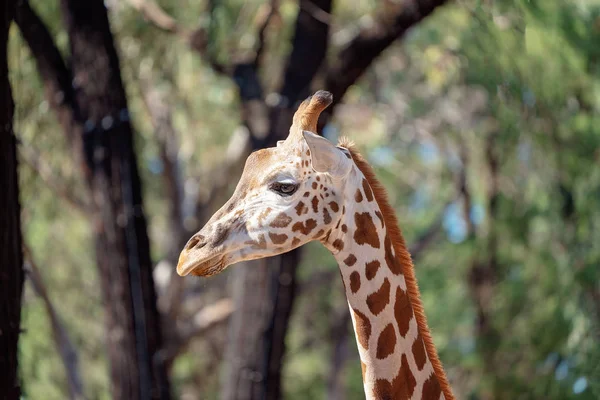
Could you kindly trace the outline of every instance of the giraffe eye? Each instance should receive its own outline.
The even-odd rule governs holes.
[[[298,186],[296,183],[288,182],[275,182],[271,184],[270,189],[279,194],[283,196],[288,196],[292,194],[297,190]]]

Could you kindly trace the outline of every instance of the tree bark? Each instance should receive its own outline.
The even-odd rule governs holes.
[[[169,384],[164,366],[161,329],[152,274],[152,267],[146,221],[142,204],[141,183],[137,167],[132,130],[117,54],[115,49],[105,6],[101,0],[63,0],[62,5],[70,42],[75,107],[83,127],[83,154],[86,165],[85,175],[93,197],[92,208],[96,254],[106,312],[108,351],[111,368],[112,397],[116,399],[169,399]]]
[[[0,183],[2,187],[0,198],[0,369],[0,394],[2,399],[15,400],[20,398],[20,386],[18,378],[18,341],[20,330],[20,317],[23,283],[24,279],[21,230],[16,148],[16,141],[13,130],[13,123],[14,105],[8,75],[7,50],[9,26],[14,15],[15,5],[13,1],[3,2],[0,20]]]

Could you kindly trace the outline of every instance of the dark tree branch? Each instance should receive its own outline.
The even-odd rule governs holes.
[[[2,2],[0,17],[0,181],[2,188],[0,195],[0,355],[0,395],[3,399],[16,400],[21,399],[21,390],[18,375],[18,342],[21,326],[21,307],[23,283],[24,279],[20,214],[18,168],[16,144],[13,127],[14,104],[8,74],[7,49],[9,28],[15,11],[15,2],[10,0]]]
[[[69,390],[70,399],[77,400],[85,399],[79,364],[79,358],[75,347],[71,341],[67,330],[62,320],[58,314],[49,296],[44,282],[37,266],[33,259],[32,254],[28,247],[24,243],[24,253],[27,260],[26,274],[36,293],[42,300],[50,321],[54,340],[58,349],[66,373]]]
[[[325,88],[333,94],[333,103],[324,113],[320,126],[326,124],[337,104],[341,102],[348,88],[358,80],[377,57],[395,41],[400,38],[411,28],[419,23],[439,7],[449,0],[405,0],[395,6],[395,10],[383,10],[379,23],[374,23],[370,27],[362,29],[336,57],[336,62],[326,71]]]
[[[30,6],[27,0],[18,1],[17,11],[15,18],[23,37],[27,43],[36,62],[38,71],[43,81],[46,97],[50,105],[55,111],[59,121],[75,154],[79,154],[81,143],[80,137],[81,131],[81,117],[78,112],[74,98],[73,79],[71,72],[67,67],[46,25]]]

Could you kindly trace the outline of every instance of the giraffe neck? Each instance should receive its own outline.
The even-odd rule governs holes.
[[[361,361],[365,394],[368,400],[450,399],[452,394],[444,396],[442,381],[435,370],[423,337],[430,337],[426,323],[420,325],[414,315],[422,315],[416,285],[407,287],[406,268],[410,268],[412,278],[412,262],[403,242],[391,243],[395,238],[390,229],[369,182],[359,169],[355,168],[350,174],[345,196],[353,201],[346,203],[337,226],[323,242],[333,253],[339,265],[351,314]],[[419,308],[414,308],[417,301]]]

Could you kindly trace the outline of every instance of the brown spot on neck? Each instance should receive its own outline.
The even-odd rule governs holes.
[[[339,251],[343,250],[344,246],[344,242],[340,239],[336,239],[332,244],[335,249]]]
[[[431,373],[433,374],[424,382],[422,393],[422,400],[439,400],[441,393],[441,389],[439,381],[435,373]]]
[[[389,303],[390,297],[390,282],[386,277],[380,288],[375,292],[367,296],[366,300],[370,311],[375,315],[377,315],[384,310]]]
[[[363,178],[362,184],[363,190],[365,193],[365,197],[366,197],[368,202],[374,201],[373,200],[374,198],[373,193],[369,184],[367,180]]]
[[[384,220],[382,215],[380,211],[376,210],[375,213],[376,215],[379,219],[381,223],[382,228],[386,227],[385,226]]]
[[[356,226],[356,230],[354,234],[354,239],[358,245],[367,244],[375,248],[380,248],[380,242],[378,234],[372,218],[371,214],[367,212],[361,213],[356,212],[354,217]]]
[[[375,399],[406,400],[410,399],[416,386],[416,380],[410,369],[406,355],[407,354],[403,354],[401,360],[401,364],[397,375],[391,382],[384,379],[377,379],[373,391]]]
[[[386,235],[384,242],[385,254],[385,259],[390,271],[396,275],[402,274],[402,265],[398,261],[396,257],[392,253],[392,244],[389,235]]]
[[[362,202],[363,198],[362,194],[360,190],[361,189],[357,189],[355,195],[355,201],[358,203]]]
[[[396,336],[395,331],[393,326],[390,322],[383,330],[379,336],[377,342],[377,346],[376,357],[379,359],[384,359],[393,353],[395,348],[396,342]]]
[[[367,280],[371,280],[375,277],[378,270],[380,266],[380,262],[377,260],[373,260],[373,261],[366,263],[366,268],[365,273]]]
[[[349,254],[344,261],[345,264],[349,266],[352,266],[356,263],[357,259],[354,254]]]
[[[356,293],[360,288],[360,275],[357,271],[353,271],[350,276],[350,286],[352,293]]]
[[[394,307],[394,311],[400,334],[405,337],[409,329],[409,324],[413,316],[413,313],[409,297],[405,291],[398,287],[396,291],[396,297]]]
[[[411,348],[415,361],[416,365],[419,370],[422,370],[425,364],[427,359],[425,350],[422,338],[420,334],[418,334]]]

